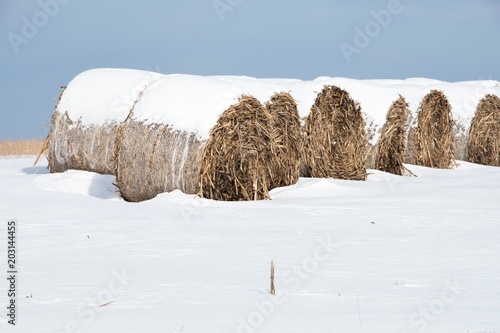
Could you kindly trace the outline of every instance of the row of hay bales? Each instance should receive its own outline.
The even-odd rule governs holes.
[[[300,120],[295,100],[287,93],[276,93],[264,106],[254,97],[244,95],[239,98],[238,102],[222,113],[207,140],[200,139],[196,134],[159,124],[147,124],[134,120],[133,113],[124,122],[92,126],[85,126],[70,119],[67,114],[61,114],[56,105],[48,138],[48,159],[51,172],[62,172],[69,169],[76,169],[116,175],[116,185],[125,200],[135,202],[151,199],[158,194],[179,189],[188,194],[197,194],[206,198],[229,201],[269,199],[269,190],[277,187],[290,185],[298,182],[302,150],[302,136]]]
[[[409,108],[405,98],[401,96],[390,106],[377,147],[369,147],[365,123],[360,105],[353,100],[347,91],[332,85],[327,85],[319,92],[307,118],[301,126],[296,102],[289,93],[277,93],[263,105],[254,97],[245,95],[221,114],[210,132],[208,139],[200,139],[195,133],[177,129],[169,125],[147,123],[134,119],[134,103],[128,115],[123,121],[91,126],[73,120],[56,105],[48,138],[48,159],[51,172],[60,172],[70,169],[76,169],[116,175],[116,184],[124,200],[136,202],[150,199],[161,193],[179,189],[188,194],[197,194],[206,198],[229,201],[268,199],[270,189],[296,183],[299,177],[318,177],[365,181],[367,166],[402,176],[405,172],[404,162],[436,168],[449,168],[453,166],[455,147],[450,103],[442,91],[433,90],[424,97],[413,125]],[[470,161],[490,165],[500,166],[499,146],[500,100],[496,95],[487,95],[479,104],[471,125],[467,150]],[[371,149],[374,153],[373,165],[367,162]]]
[[[193,133],[177,130],[167,125],[149,125],[134,121],[126,122],[118,126],[115,148],[116,161],[115,166],[116,184],[123,198],[129,201],[141,201],[149,199],[161,193],[179,189],[188,194],[197,194],[206,198],[228,201],[268,199],[271,188],[290,185],[296,183],[299,177],[301,143],[300,120],[295,102],[289,94],[277,93],[264,106],[255,97],[242,95],[238,102],[222,113],[212,130],[208,140],[201,140]]]

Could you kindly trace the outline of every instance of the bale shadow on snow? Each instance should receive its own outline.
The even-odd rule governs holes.
[[[36,167],[27,167],[22,169],[22,172],[28,175],[38,174],[40,175],[45,174],[49,174],[50,172],[50,171],[47,166],[42,166]]]

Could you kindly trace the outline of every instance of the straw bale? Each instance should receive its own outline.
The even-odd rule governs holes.
[[[280,160],[277,156],[278,143],[276,142],[273,127],[273,116],[258,100],[250,96],[242,95],[238,102],[227,109],[219,118],[216,124],[212,129],[201,160],[200,181],[200,196],[216,200],[233,201],[268,199],[273,177],[280,164]]]
[[[168,192],[178,189],[188,194],[196,194],[199,190],[198,181],[200,161],[205,141],[199,140],[195,134],[184,131],[175,130],[169,126],[156,124],[150,125],[131,120],[119,126],[115,149],[116,157],[116,185],[119,189],[121,195],[126,201],[137,202],[148,200],[161,193]]]
[[[275,170],[270,170],[272,173],[270,189],[294,184],[299,180],[301,158],[303,151],[302,129],[296,103],[292,96],[288,93],[276,93],[265,105],[266,109],[273,116],[274,138],[276,145],[276,154],[278,166]]]
[[[87,126],[83,126],[80,120],[76,122],[69,118],[67,113],[62,114],[56,109],[52,115],[51,126],[47,139],[49,148],[47,156],[49,167],[51,172],[63,172],[70,169],[89,171],[104,174],[113,174],[115,166],[114,155],[114,145],[117,125],[115,123],[99,126],[95,125]]]
[[[381,136],[377,146],[376,152],[375,167],[376,169],[398,175],[403,175],[405,171],[403,163],[406,145],[407,131],[411,114],[408,103],[406,102],[405,98],[400,95],[398,99],[392,104],[387,114],[386,121],[381,131]]]
[[[451,111],[451,106],[443,91],[433,90],[423,98],[418,111],[417,126],[410,130],[408,141],[409,158],[406,162],[410,163],[435,168],[449,169],[454,165],[454,139],[453,132],[454,122]]]
[[[349,180],[366,180],[366,174],[365,160],[367,153],[367,142],[365,125],[360,106],[350,97],[349,93],[335,86],[326,86],[318,95],[307,119],[305,125],[306,140],[304,145],[305,152],[304,167],[302,168],[303,176],[344,179]]]
[[[469,135],[468,148],[468,161],[475,163],[492,166],[500,166],[500,99],[497,95],[488,94],[481,100],[477,106],[475,114],[472,120]]]

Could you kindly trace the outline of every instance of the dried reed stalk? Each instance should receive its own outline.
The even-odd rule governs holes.
[[[273,259],[271,262],[270,283],[270,289],[269,291],[271,295],[275,295],[275,286],[274,282],[275,272],[275,262]]]

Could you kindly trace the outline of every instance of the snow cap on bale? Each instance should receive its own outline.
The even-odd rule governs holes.
[[[278,159],[278,164],[277,169],[271,170],[271,188],[295,184],[299,178],[301,158],[303,153],[303,144],[301,124],[296,102],[290,94],[281,92],[273,95],[271,99],[264,105],[273,118],[274,141],[276,142],[276,155]]]
[[[408,151],[411,163],[428,167],[446,169],[451,168],[454,162],[454,139],[453,132],[454,122],[451,111],[451,107],[446,96],[442,91],[433,90],[423,98],[420,105],[417,119],[418,123],[416,128],[411,128],[408,141]]]
[[[318,95],[305,122],[305,156],[303,172],[305,176],[351,180],[366,180],[366,175],[365,161],[367,142],[365,124],[360,107],[350,96],[348,92],[336,86],[325,86]]]
[[[408,107],[409,106],[404,97],[400,96],[391,106],[387,114],[386,122],[381,130],[381,137],[378,143],[375,165],[376,169],[398,175],[403,175],[405,170],[403,164],[406,145],[407,133],[409,123],[411,116],[411,112]]]
[[[227,201],[235,201],[268,199],[273,175],[279,166],[280,161],[276,154],[277,144],[273,131],[273,116],[255,97],[242,95],[238,102],[227,109],[219,118],[216,124],[212,129],[201,160],[200,181],[200,196],[211,199]]]
[[[478,103],[475,115],[472,120],[469,134],[468,149],[468,161],[475,163],[493,166],[500,166],[500,98],[492,94],[488,94]]]

